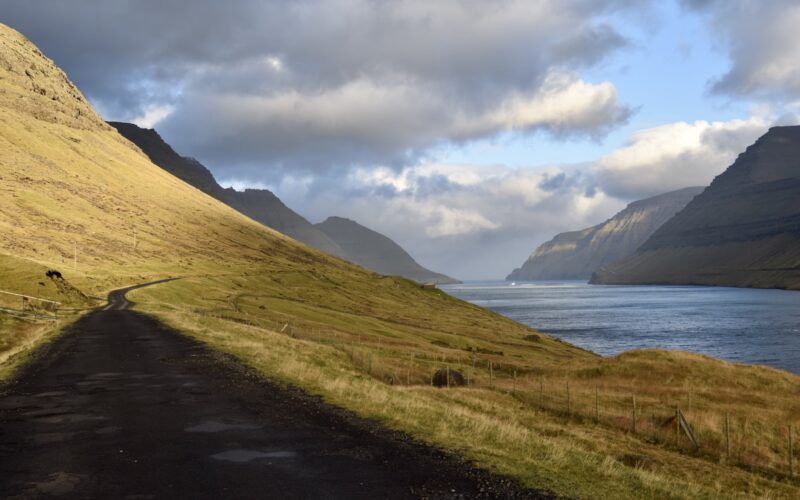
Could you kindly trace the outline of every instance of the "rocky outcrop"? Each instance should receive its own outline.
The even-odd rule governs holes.
[[[514,270],[506,279],[518,281],[532,280],[589,279],[593,273],[605,265],[633,254],[644,241],[702,191],[702,187],[690,187],[634,202],[610,219],[598,225],[582,230],[559,234],[549,241],[539,246],[536,250],[521,267]]]
[[[343,249],[349,260],[364,267],[386,275],[399,275],[420,282],[431,282],[439,284],[448,284],[460,282],[445,275],[433,272],[421,266],[401,247],[389,238],[348,219],[339,217],[330,217],[323,222],[315,225]]]
[[[0,95],[0,107],[7,110],[28,115],[38,120],[75,129],[88,130],[110,130],[79,90],[56,65],[20,33],[0,24],[0,80],[4,81]]]
[[[634,255],[601,269],[592,279],[592,283],[627,284],[691,284],[800,289],[800,126],[772,128],[751,146],[701,194],[651,236]]]

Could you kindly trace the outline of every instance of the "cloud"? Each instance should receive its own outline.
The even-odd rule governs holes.
[[[633,135],[625,146],[610,153],[597,161],[592,168],[598,186],[610,195],[625,199],[642,198],[692,185],[700,186],[708,185],[713,178],[723,172],[747,146],[767,130],[769,122],[761,117],[755,116],[750,118],[719,122],[697,121],[693,123],[677,122],[639,131]]]
[[[398,167],[422,158],[431,147],[489,137],[511,130],[521,133],[546,133],[557,137],[586,136],[598,138],[627,118],[629,111],[619,100],[612,82],[587,82],[580,74],[628,45],[626,39],[609,21],[617,11],[638,11],[637,2],[630,0],[443,0],[432,2],[425,0],[305,0],[296,2],[248,0],[196,0],[187,16],[187,1],[96,0],[6,0],[3,7],[4,21],[21,30],[58,62],[109,118],[157,123],[169,142],[231,176],[261,171],[276,173],[323,170],[343,166],[386,165]],[[153,109],[172,109],[171,113],[153,114]]]
[[[561,232],[589,227],[609,218],[631,201],[694,185],[708,185],[715,176],[723,172],[743,150],[767,129],[771,119],[755,115],[746,119],[712,122],[675,122],[634,133],[622,147],[588,164],[536,166],[516,169],[501,165],[470,165],[427,162],[399,168],[362,168],[313,174],[288,174],[267,187],[278,193],[285,202],[316,222],[334,214],[349,217],[390,236],[407,249],[426,266],[464,279],[499,278],[521,263],[540,244]],[[245,186],[249,183],[230,179],[223,184]]]
[[[168,105],[153,105],[145,108],[140,116],[132,118],[131,122],[142,128],[153,128],[158,123],[162,121],[174,112],[174,106]]]
[[[797,55],[800,51],[800,39],[797,35],[797,28],[800,24],[800,4],[795,0],[774,0],[761,2],[748,0],[682,0],[687,8],[706,14],[709,24],[718,42],[728,54],[731,64],[730,69],[712,82],[713,92],[731,95],[783,100],[800,100],[800,59]]]
[[[380,164],[401,165],[413,162],[431,148],[443,143],[461,143],[510,131],[528,132],[542,130],[557,136],[583,135],[600,136],[613,126],[627,119],[628,112],[619,105],[615,88],[610,83],[590,84],[568,74],[550,74],[532,94],[513,92],[484,109],[456,104],[442,95],[441,90],[407,81],[378,83],[364,78],[347,82],[340,87],[303,92],[293,89],[267,95],[188,95],[181,111],[173,114],[161,127],[169,137],[178,136],[177,146],[217,165],[240,166],[239,173],[246,174],[253,162],[297,169],[327,170],[331,168]]]
[[[315,222],[334,214],[352,218],[389,236],[406,248],[425,266],[463,278],[496,278],[504,276],[523,261],[536,245],[562,231],[596,224],[622,208],[625,203],[593,188],[591,178],[582,173],[584,166],[548,166],[516,169],[500,165],[473,165],[426,163],[400,168],[359,168],[333,180],[320,175],[295,177],[287,176],[272,187],[289,206],[300,207],[303,214]],[[229,179],[224,184],[242,185]]]

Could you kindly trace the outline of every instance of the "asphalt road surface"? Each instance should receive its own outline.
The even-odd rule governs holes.
[[[42,348],[14,380],[0,388],[0,498],[100,498],[104,499],[201,498],[332,498],[346,499],[417,498],[542,498],[542,493],[523,489],[511,481],[475,468],[461,459],[416,442],[403,434],[389,431],[296,390],[266,381],[227,357],[173,331],[149,316],[129,310],[125,290],[110,293],[108,306],[87,315],[56,340]]]

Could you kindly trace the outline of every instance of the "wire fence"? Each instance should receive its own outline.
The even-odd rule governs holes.
[[[796,444],[797,422],[787,420],[782,409],[740,410],[731,402],[729,412],[710,407],[708,401],[681,388],[667,388],[638,395],[630,385],[614,386],[576,377],[521,374],[511,365],[496,363],[490,353],[443,350],[422,351],[404,341],[372,335],[358,335],[322,324],[304,323],[287,319],[267,319],[225,310],[211,311],[198,309],[193,313],[277,332],[291,337],[330,345],[347,355],[357,369],[386,384],[411,386],[432,385],[436,371],[447,370],[447,387],[455,388],[460,385],[451,381],[451,374],[460,374],[466,387],[488,389],[511,395],[527,408],[563,418],[567,424],[600,426],[638,437],[644,442],[693,456],[738,467],[770,477],[796,478]],[[710,399],[719,402],[722,398],[718,395]]]
[[[27,295],[6,291],[0,290],[0,311],[10,314],[21,316],[30,316],[39,319],[57,319],[59,308],[62,305],[58,302]]]

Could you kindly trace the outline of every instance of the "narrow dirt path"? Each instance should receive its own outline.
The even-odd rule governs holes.
[[[111,293],[108,307],[85,316],[56,341],[44,347],[16,379],[0,389],[0,498],[188,498],[272,498],[281,499],[304,498],[542,498],[542,493],[519,488],[516,484],[473,467],[462,460],[355,417],[298,391],[265,381],[237,363],[168,328],[151,317],[129,310],[124,290]]]

